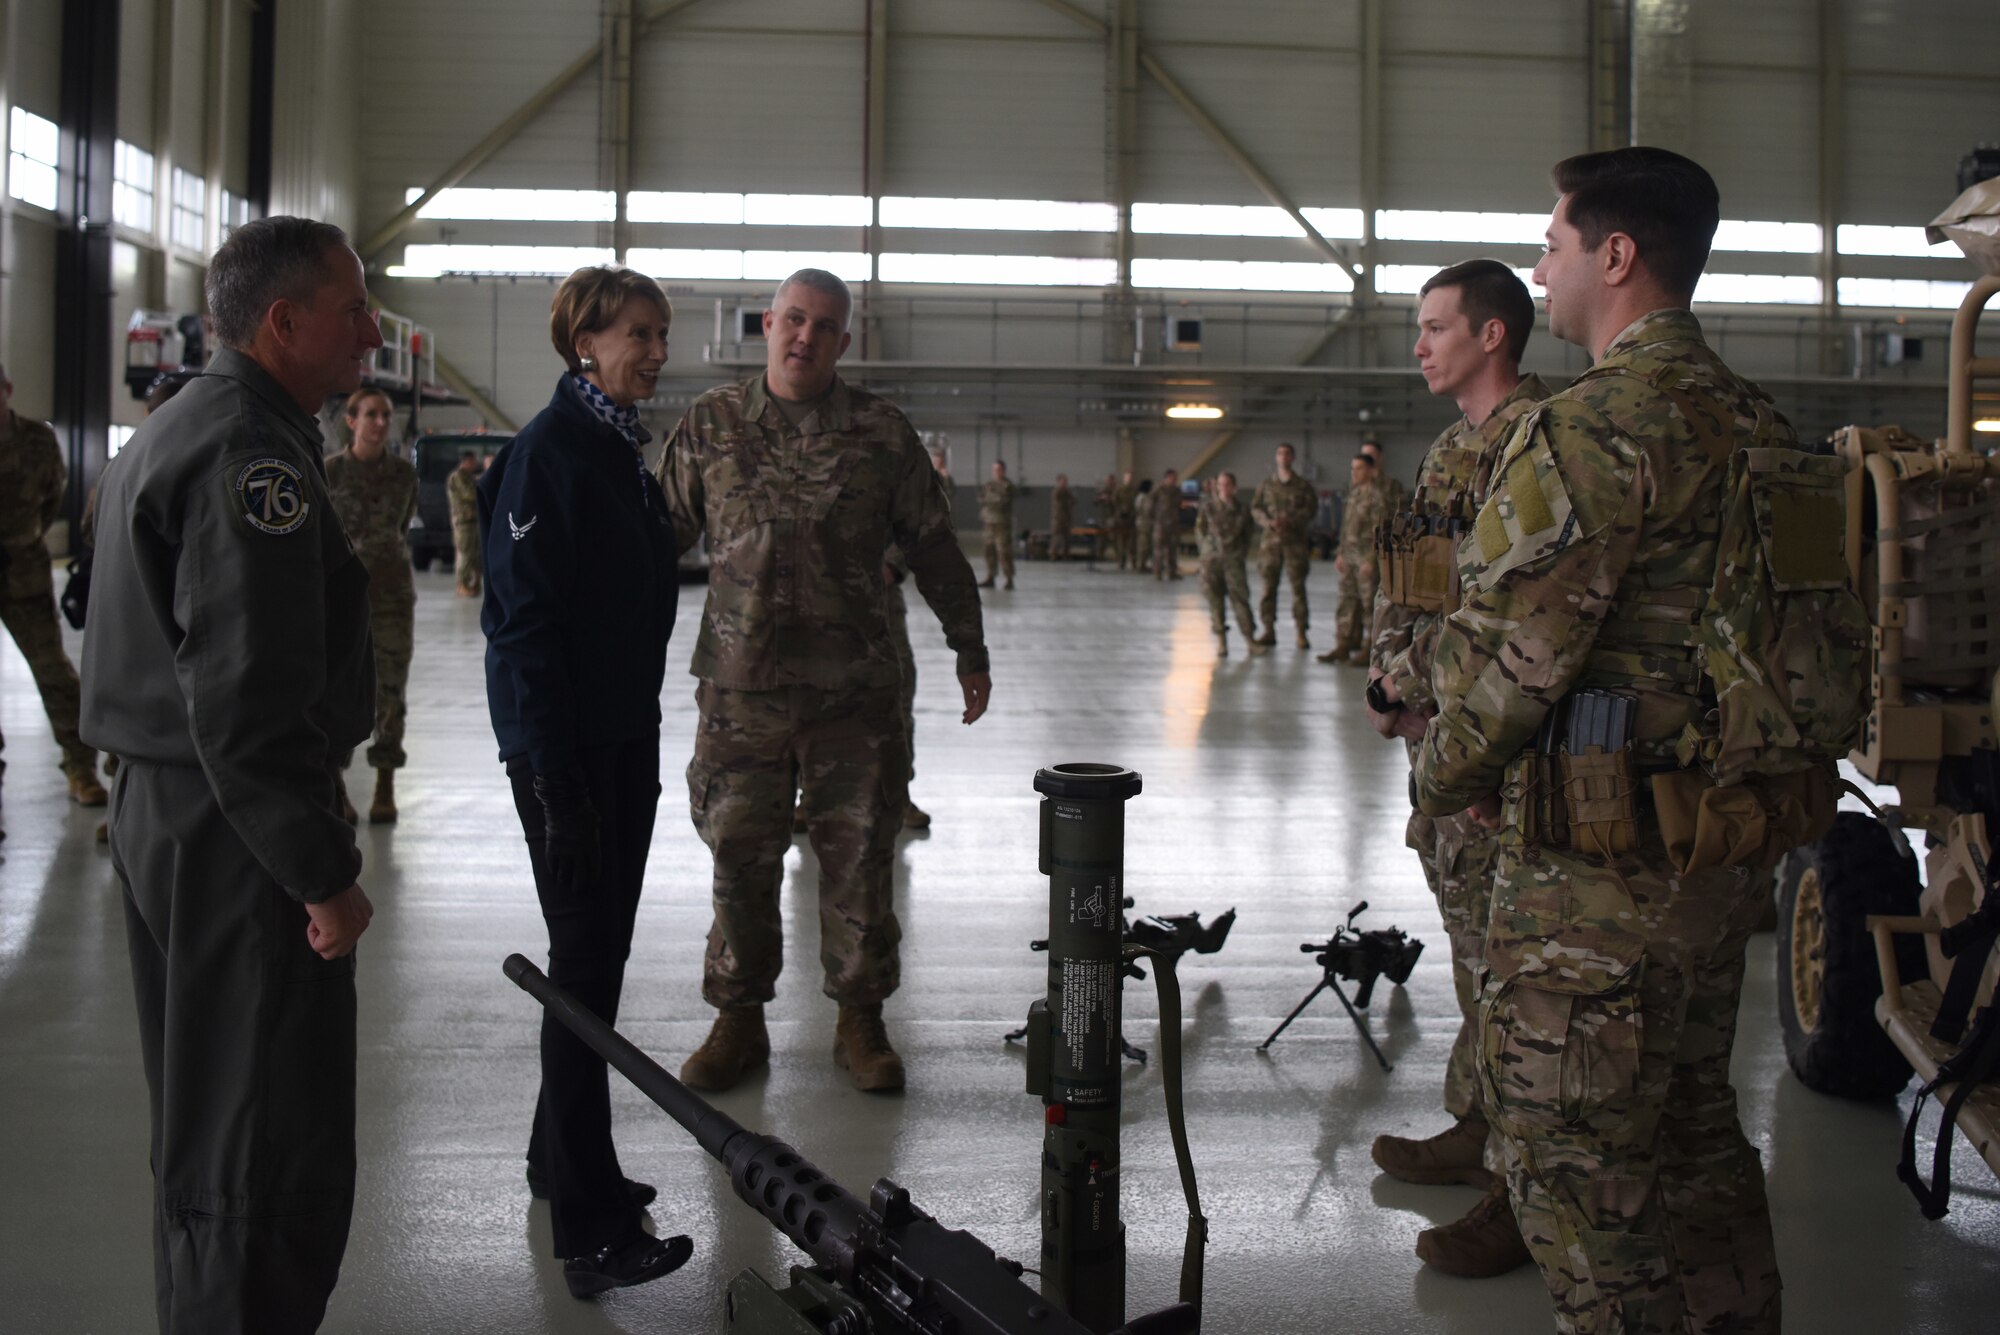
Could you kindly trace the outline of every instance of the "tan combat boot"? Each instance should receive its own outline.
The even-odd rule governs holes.
[[[1386,1135],[1376,1137],[1370,1155],[1379,1168],[1402,1181],[1422,1185],[1463,1184],[1487,1189],[1493,1182],[1492,1174],[1484,1167],[1483,1157],[1489,1129],[1484,1119],[1474,1116],[1461,1119],[1445,1131],[1423,1140]]]
[[[1274,625],[1267,625],[1263,633],[1255,638],[1256,643],[1267,648],[1275,645],[1276,641]]]
[[[890,1045],[881,1016],[881,1005],[841,1005],[839,1009],[834,1056],[837,1066],[848,1071],[854,1087],[866,1092],[892,1092],[904,1089],[905,1077],[903,1062]]]
[[[79,806],[90,807],[104,807],[108,801],[108,794],[93,773],[79,770],[68,775],[68,791],[70,799]]]
[[[391,824],[397,822],[398,814],[394,794],[394,769],[384,767],[377,770],[377,782],[369,813],[371,824]]]
[[[1303,628],[1296,631],[1296,647],[1300,650],[1306,650],[1310,648],[1310,642],[1306,632]]]
[[[1228,639],[1226,630],[1216,632],[1218,647],[1217,651],[1218,657],[1229,657]]]
[[[1422,1261],[1446,1274],[1468,1278],[1486,1278],[1508,1273],[1532,1260],[1511,1207],[1505,1183],[1497,1180],[1482,1198],[1461,1220],[1421,1231],[1414,1250]]]
[[[768,1062],[770,1045],[761,1005],[720,1008],[705,1042],[683,1064],[678,1078],[691,1088],[709,1091],[724,1091],[734,1087],[748,1070]]]
[[[906,829],[928,829],[932,822],[931,816],[912,801],[906,804],[901,822]]]

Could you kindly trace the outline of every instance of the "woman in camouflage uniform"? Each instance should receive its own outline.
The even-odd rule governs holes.
[[[414,465],[387,452],[387,441],[393,422],[392,404],[384,392],[363,388],[350,395],[343,416],[352,438],[351,446],[327,459],[327,484],[344,529],[369,575],[368,595],[376,680],[374,741],[367,754],[368,764],[377,770],[377,783],[369,814],[372,823],[392,823],[397,819],[393,775],[408,760],[402,745],[406,714],[405,692],[413,650],[415,588],[406,537],[417,503],[418,478]],[[352,823],[358,817],[341,786],[343,816]]]

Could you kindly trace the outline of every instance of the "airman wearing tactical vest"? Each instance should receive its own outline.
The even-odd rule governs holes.
[[[1456,555],[1462,602],[1440,630],[1432,675],[1439,708],[1418,751],[1417,803],[1434,818],[1468,810],[1501,828],[1480,1011],[1482,1083],[1490,1119],[1507,1155],[1511,1204],[1566,1329],[1587,1332],[1778,1331],[1780,1288],[1761,1162],[1740,1128],[1728,1075],[1748,938],[1765,906],[1774,861],[1831,824],[1837,758],[1854,740],[1865,682],[1867,619],[1847,584],[1839,461],[1805,451],[1767,396],[1723,365],[1688,308],[1720,216],[1716,185],[1699,165],[1665,150],[1637,147],[1567,159],[1553,173],[1559,197],[1535,278],[1547,291],[1551,330],[1596,358],[1579,380],[1523,417],[1501,447],[1490,489]]]
[[[1538,376],[1520,374],[1519,361],[1535,322],[1534,303],[1521,279],[1497,260],[1475,260],[1446,268],[1421,289],[1415,355],[1432,394],[1454,399],[1464,414],[1435,440],[1423,458],[1407,507],[1392,515],[1375,552],[1381,581],[1375,602],[1368,717],[1382,736],[1401,738],[1412,755],[1435,708],[1430,682],[1433,649],[1444,613],[1454,605],[1453,555],[1459,535],[1483,498],[1495,455],[1513,423],[1548,393]],[[1463,1019],[1449,1056],[1443,1092],[1452,1127],[1425,1140],[1379,1135],[1371,1151],[1376,1164],[1393,1176],[1416,1183],[1458,1182],[1488,1187],[1488,1194],[1463,1219],[1419,1233],[1416,1253],[1429,1264],[1452,1275],[1482,1277],[1504,1273],[1530,1260],[1508,1205],[1506,1183],[1491,1170],[1501,1162],[1496,1146],[1490,1153],[1488,1122],[1479,1090],[1476,1035],[1489,891],[1499,840],[1463,814],[1436,818],[1414,811],[1405,840],[1417,852],[1451,943],[1454,987]]]

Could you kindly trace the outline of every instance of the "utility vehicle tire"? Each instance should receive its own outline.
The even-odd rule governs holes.
[[[1864,923],[1869,914],[1916,914],[1920,887],[1915,859],[1901,856],[1881,823],[1864,814],[1841,812],[1825,839],[1790,853],[1778,872],[1777,985],[1779,1015],[1787,1058],[1795,1075],[1811,1090],[1850,1099],[1871,1100],[1891,1097],[1905,1086],[1912,1069],[1879,1026],[1873,1008],[1883,989],[1874,942]],[[1898,964],[1906,980],[1924,977],[1922,941],[1909,937],[1898,942]]]

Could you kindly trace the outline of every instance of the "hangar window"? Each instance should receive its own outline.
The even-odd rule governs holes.
[[[1395,295],[1416,295],[1421,289],[1423,284],[1438,272],[1442,265],[1376,265],[1374,271],[1374,286],[1377,293]],[[1533,267],[1517,267],[1512,270],[1534,295],[1541,296],[1542,290],[1532,282]]]
[[[440,191],[419,210],[418,217],[457,220],[608,222],[615,221],[615,197],[610,191],[547,189],[477,188],[453,188]],[[422,187],[408,187],[405,192],[406,204],[414,203],[423,195]]]
[[[1955,309],[1963,302],[1971,287],[1969,283],[1918,279],[1850,278],[1838,279],[1837,290],[1840,305],[1896,308]]]
[[[1836,230],[1836,249],[1840,254],[1878,256],[1933,257],[1957,260],[1961,254],[1952,243],[1946,242],[1934,247],[1927,241],[1924,227],[1842,224]]]
[[[1116,281],[1116,261],[1106,258],[1016,255],[972,255],[893,253],[881,256],[881,277],[884,281],[933,284],[1016,286],[1065,286],[1102,287]]]
[[[1380,239],[1485,244],[1541,245],[1548,223],[1548,214],[1411,210],[1378,210],[1376,214],[1376,234]]]
[[[58,205],[60,136],[56,123],[15,105],[10,110],[8,168],[9,193],[15,198],[53,212]]]
[[[251,220],[251,210],[249,200],[225,188],[221,193],[221,207],[219,221],[220,238],[225,239],[236,228]]]
[[[1696,303],[1748,304],[1796,304],[1815,305],[1821,303],[1823,290],[1820,280],[1814,276],[1709,272],[1703,275],[1693,296]]]
[[[1713,249],[1723,251],[1816,254],[1821,250],[1822,232],[1818,224],[1724,219],[1720,221],[1713,243]]]
[[[121,139],[114,142],[113,216],[117,223],[150,235],[154,227],[155,156]]]
[[[640,222],[692,224],[739,224],[743,222],[743,195],[719,193],[635,191],[627,196],[627,216],[629,221]]]
[[[1116,210],[1111,204],[1095,202],[1006,199],[969,199],[909,197],[884,197],[880,203],[880,222],[883,227],[902,228],[1091,232],[1103,233],[1116,230]]]
[[[450,245],[413,244],[406,247],[403,264],[389,268],[391,277],[438,277],[448,274],[505,274],[566,276],[581,267],[612,263],[612,248],[511,245]]]
[[[1346,270],[1337,264],[1302,261],[1241,261],[1162,259],[1135,259],[1132,264],[1133,285],[1151,289],[1178,290],[1193,289],[1315,293],[1352,291],[1353,280]]]
[[[202,177],[176,166],[173,170],[171,237],[174,245],[192,251],[204,251],[206,236],[206,182]]]
[[[801,252],[770,250],[745,250],[743,254],[743,278],[751,280],[780,280],[803,268],[817,268],[829,271],[849,282],[867,281],[871,276],[869,257],[863,252]]]

